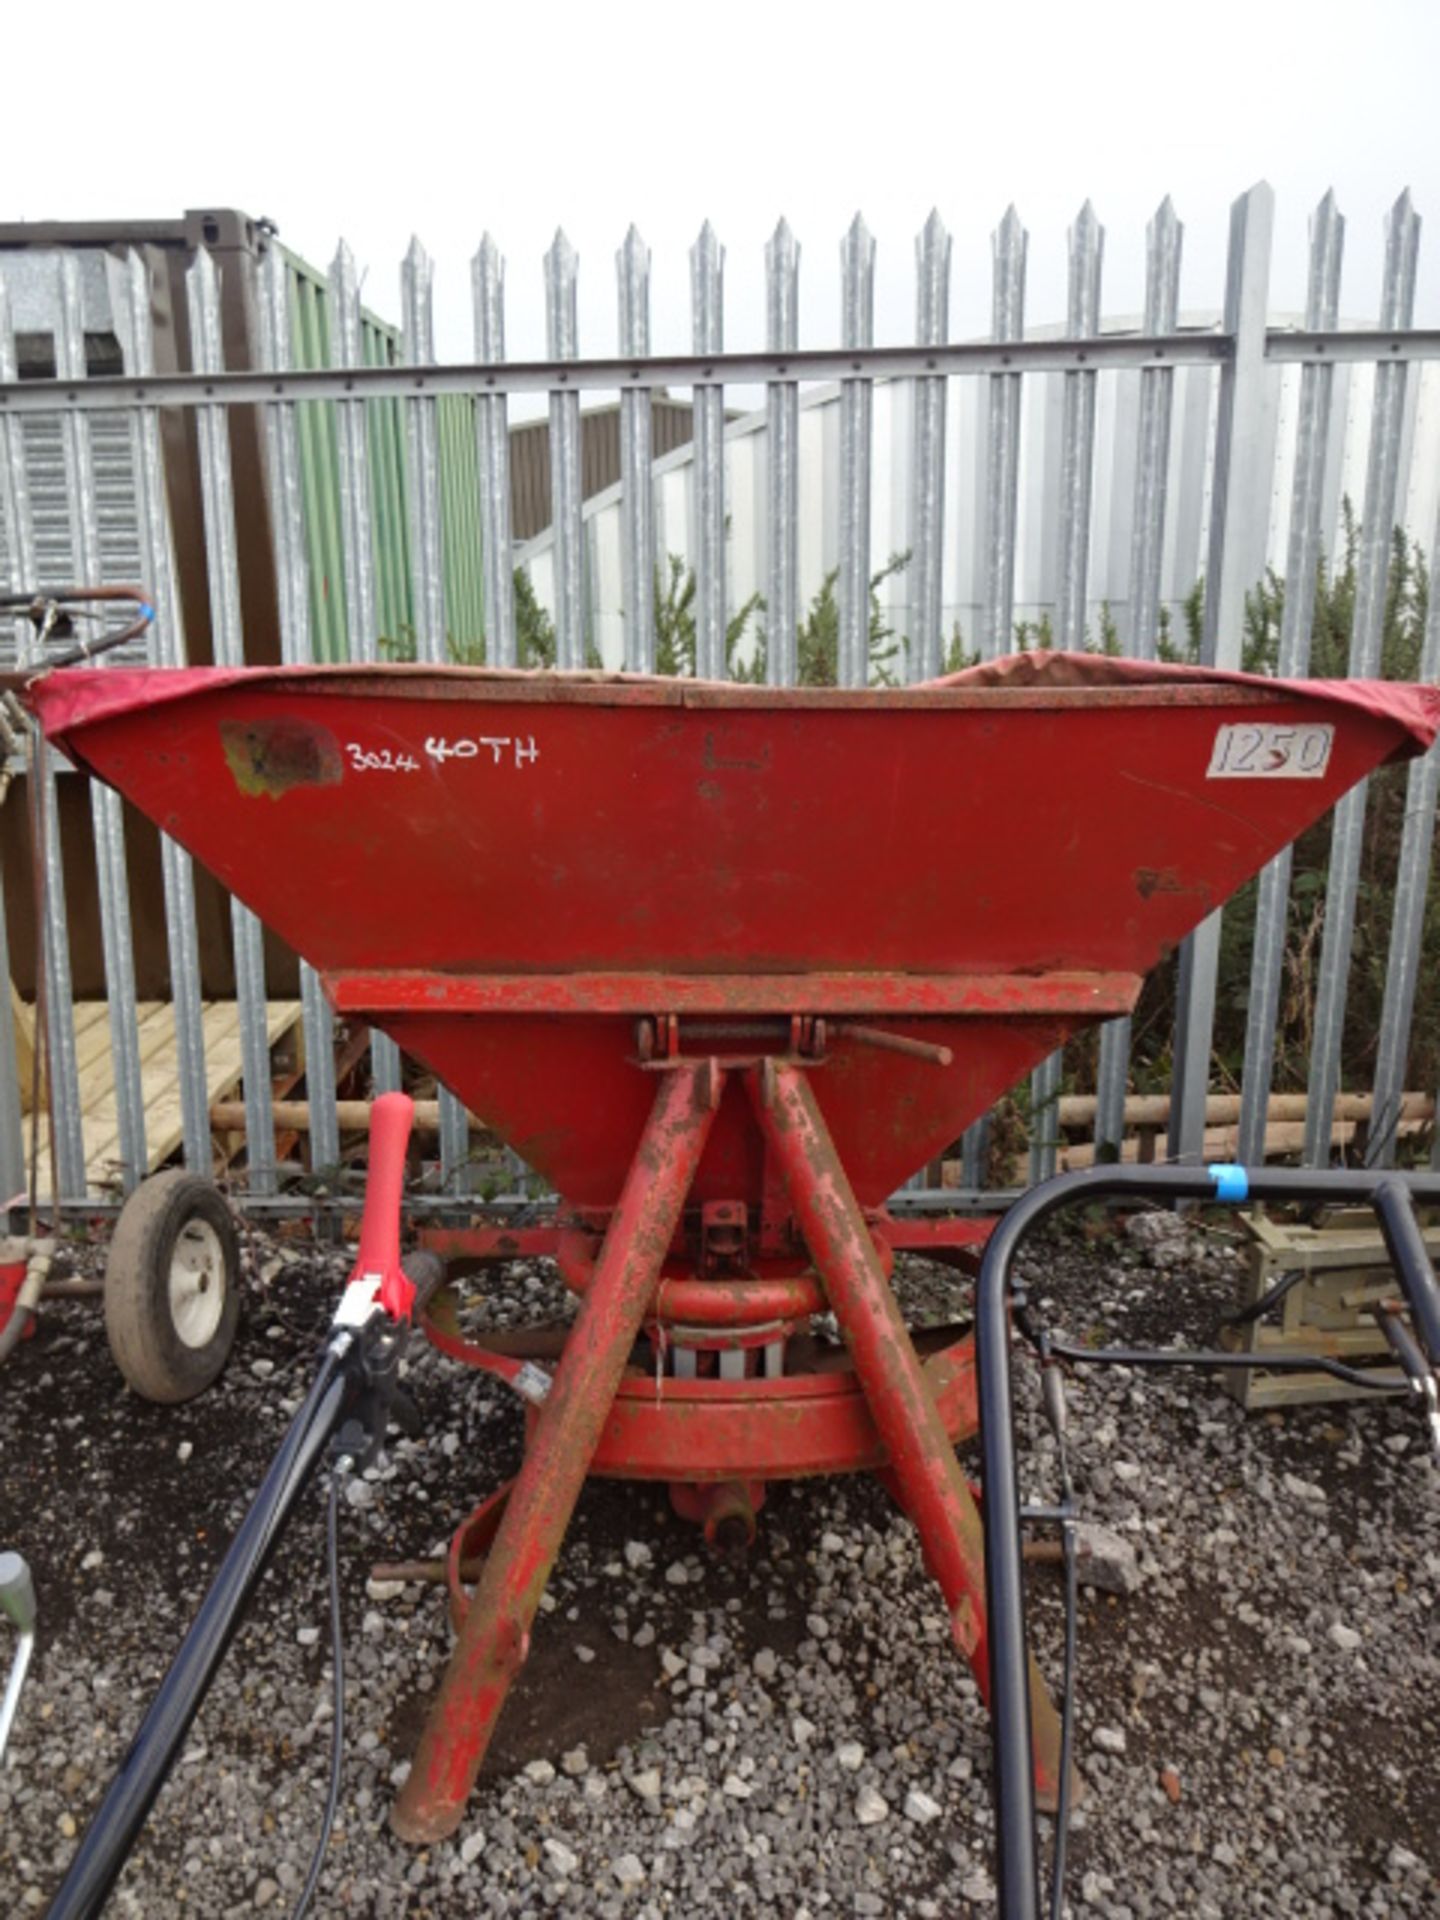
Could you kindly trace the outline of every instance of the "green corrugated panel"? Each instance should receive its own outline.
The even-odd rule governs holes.
[[[479,664],[485,659],[485,630],[478,471],[473,399],[467,395],[440,396],[437,412],[448,647],[452,658]]]
[[[410,546],[400,401],[392,398],[370,402],[367,407],[368,437],[372,488],[377,610],[381,658],[407,655],[413,645],[414,626],[410,563]],[[366,365],[391,365],[399,358],[395,335],[367,319],[363,326],[363,351]]]
[[[297,405],[297,421],[305,515],[313,655],[319,661],[334,662],[349,658],[344,589],[344,563],[338,488],[338,462],[333,405],[325,401]],[[294,359],[301,368],[318,368],[330,365],[325,282],[292,257],[291,316]]]
[[[474,402],[467,396],[445,396],[439,402],[437,420],[448,639],[452,657],[477,660],[484,658],[484,615]],[[307,402],[297,408],[314,656],[321,661],[344,661],[350,652],[344,585],[344,557],[335,414],[332,402]],[[398,398],[366,403],[371,478],[373,554],[380,657],[407,656],[414,634],[405,436],[402,402]],[[303,261],[287,251],[293,354],[297,368],[330,367],[328,281]],[[362,316],[362,352],[367,365],[394,365],[400,358],[401,334],[366,311]]]

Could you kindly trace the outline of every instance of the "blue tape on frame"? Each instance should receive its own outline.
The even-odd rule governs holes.
[[[1241,1204],[1245,1202],[1249,1194],[1248,1172],[1244,1166],[1231,1163],[1216,1163],[1209,1168],[1209,1172],[1216,1185],[1216,1199],[1224,1203]]]

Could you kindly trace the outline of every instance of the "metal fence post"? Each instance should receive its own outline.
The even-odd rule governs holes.
[[[1135,658],[1154,659],[1157,653],[1174,373],[1173,368],[1148,367],[1141,369],[1136,467],[1129,574],[1126,651]],[[1168,194],[1146,228],[1147,267],[1143,328],[1147,334],[1173,331],[1177,325],[1183,229]],[[1101,1028],[1097,1080],[1096,1147],[1119,1155],[1124,1135],[1124,1105],[1128,1083],[1132,1029],[1129,1015],[1108,1022]]]
[[[873,386],[869,377],[842,380],[840,425],[838,627],[837,681],[841,687],[864,688],[869,681],[871,466],[872,458]],[[860,349],[873,345],[875,240],[858,212],[841,243],[842,303],[842,347]]]
[[[247,1184],[252,1194],[273,1195],[277,1186],[263,939],[260,921],[247,907],[232,897],[231,910],[246,1120]],[[227,410],[216,404],[197,408],[196,419],[214,663],[235,668],[245,664]],[[218,275],[211,254],[201,248],[186,275],[192,363],[199,374],[224,371]]]
[[[1440,780],[1440,746],[1437,742],[1424,757],[1411,762],[1408,771],[1403,834],[1399,857],[1372,1103],[1368,1157],[1370,1164],[1393,1165],[1415,1000],[1420,977],[1427,891],[1431,873]],[[1429,572],[1431,585],[1418,679],[1432,683],[1440,681],[1440,594],[1434,587],[1440,565],[1440,518],[1438,514]],[[1437,1123],[1436,1138],[1440,1146],[1440,1127]]]
[[[415,577],[414,601],[417,618],[417,658],[426,664],[445,664],[449,651],[446,617],[440,475],[435,397],[417,393],[407,402],[408,436],[414,534],[412,549]],[[417,238],[413,238],[401,270],[406,365],[421,367],[435,364],[433,312],[433,264]],[[442,1180],[453,1187],[469,1155],[468,1113],[452,1092],[439,1086],[439,1138]]]
[[[1022,375],[1004,373],[988,376],[984,566],[985,591],[980,650],[982,657],[990,660],[1008,651],[1012,639],[1016,520],[1017,516]],[[1027,237],[1012,204],[992,237],[993,270],[992,333],[997,342],[1023,338],[1024,283]],[[967,1188],[981,1186],[990,1148],[991,1120],[988,1114],[973,1122],[962,1138],[962,1178]]]
[[[797,382],[776,380],[768,383],[766,391],[767,523],[766,666],[769,685],[792,686],[797,679],[799,460],[799,403]],[[770,353],[794,352],[798,344],[798,282],[800,249],[786,220],[781,218],[765,248],[767,299],[766,345]]]
[[[1022,376],[1016,372],[990,375],[987,444],[985,571],[985,601],[981,652],[989,660],[1005,654],[1012,646],[1016,530],[1017,524]],[[992,237],[993,268],[992,337],[998,342],[1021,341],[1024,331],[1024,300],[1027,235],[1012,204]]]
[[[54,755],[42,736],[36,735],[33,760],[44,818],[43,846],[34,853],[43,865],[47,912],[40,934],[40,971],[46,998],[46,1069],[50,1077],[56,1136],[49,1144],[52,1193],[58,1199],[83,1199],[87,1182],[80,1108],[64,877],[58,829],[58,797]],[[0,417],[0,516],[6,528],[10,591],[31,593],[40,583],[22,421]],[[8,290],[0,277],[0,382],[14,382],[18,376]],[[16,663],[26,664],[32,655],[33,629],[22,616],[15,621]],[[6,1097],[11,1123],[19,1130],[23,1103],[18,1085]],[[6,1194],[17,1191],[25,1175],[22,1155],[21,1179]]]
[[[1064,375],[1060,519],[1061,554],[1055,637],[1061,649],[1077,650],[1084,645],[1090,544],[1097,373],[1075,372]],[[1089,200],[1085,202],[1069,235],[1070,262],[1067,307],[1067,334],[1074,339],[1091,339],[1098,333],[1104,234]]]
[[[717,680],[727,678],[726,639],[726,570],[723,388],[715,384],[693,389],[694,485],[695,536],[692,545],[696,584],[696,674],[700,679]],[[723,352],[723,292],[724,250],[707,219],[690,252],[693,350],[698,356]]]
[[[488,663],[501,668],[518,666],[511,523],[508,406],[504,391],[484,391],[475,397]],[[485,233],[472,263],[476,358],[480,363],[495,366],[504,361],[504,262],[492,237]]]
[[[0,1195],[0,1208],[26,1187],[26,1170],[22,1093],[15,1037],[15,1024],[7,1012],[0,1020]],[[20,424],[0,420],[0,526],[4,529],[9,567],[9,591],[19,594],[28,590],[20,557],[30,531],[19,523],[22,510],[28,519],[28,481],[23,462],[23,446],[18,449],[20,456],[12,467],[11,440],[20,441]],[[0,381],[13,378],[13,340],[9,317],[8,291],[0,278]],[[5,963],[7,978],[13,982],[8,926],[6,922],[3,891],[0,887],[0,957]],[[17,660],[24,661],[28,641],[28,622],[17,616],[15,627]],[[38,847],[34,857],[43,857]]]
[[[280,620],[281,651],[287,665],[310,665],[312,654],[303,496],[295,402],[277,399],[266,404],[265,421]],[[339,1166],[339,1137],[336,1098],[333,1018],[315,969],[302,960],[300,976],[312,1169],[323,1173]],[[293,358],[287,263],[283,252],[272,243],[262,265],[261,334],[262,359],[269,372],[289,372]]]
[[[363,397],[337,401],[335,415],[346,615],[351,660],[368,664],[377,660],[377,626],[368,438]],[[343,238],[339,243],[328,277],[332,363],[347,370],[363,364],[359,283],[353,253]]]
[[[1329,1163],[1334,1102],[1339,1087],[1345,1011],[1369,782],[1367,778],[1341,797],[1335,810],[1325,902],[1325,920],[1310,1063],[1304,1154],[1307,1167]],[[1380,668],[1408,373],[1406,364],[1377,364],[1348,668],[1351,677],[1374,677]],[[1387,215],[1380,323],[1384,329],[1404,329],[1412,325],[1420,222],[1405,191]]]
[[[26,1189],[26,1159],[22,1093],[15,1040],[15,1024],[7,1006],[6,1016],[0,1023],[0,1226],[5,1225],[5,1210],[11,1201],[23,1195]],[[0,957],[9,965],[10,945],[2,889],[0,889]]]
[[[173,1020],[175,1026],[184,1159],[189,1169],[209,1175],[212,1165],[199,949],[192,864],[188,853],[163,831],[160,839]],[[183,667],[187,658],[156,408],[138,405],[129,415],[142,560],[157,616],[150,635],[153,657],[164,667]],[[142,376],[155,373],[148,269],[142,256],[132,250],[126,264],[108,261],[112,306],[119,322],[127,370]]]
[[[1137,460],[1129,574],[1129,652],[1133,657],[1152,660],[1158,656],[1162,563],[1165,534],[1174,368],[1149,366],[1141,369]],[[1143,329],[1147,334],[1174,333],[1178,323],[1183,228],[1168,194],[1146,228],[1147,268]]]
[[[132,926],[121,808],[118,794],[98,781],[89,783],[100,894],[102,936],[116,1100],[120,1182],[128,1193],[147,1171],[144,1103],[140,1068]],[[103,577],[97,498],[89,419],[80,413],[63,416],[62,435],[72,561],[81,584],[99,583]],[[81,381],[87,374],[80,282],[76,256],[67,252],[57,257],[56,369],[60,378]]]
[[[1233,203],[1224,326],[1233,343],[1232,355],[1220,372],[1202,652],[1206,665],[1235,668],[1241,661],[1245,594],[1254,585],[1247,559],[1269,522],[1270,475],[1264,465],[1266,402],[1265,334],[1274,203],[1273,191],[1263,181]],[[1202,1157],[1222,915],[1217,909],[1183,944],[1178,972],[1176,1032],[1168,1146],[1170,1158],[1191,1163]]]
[[[624,612],[624,665],[629,672],[655,672],[655,535],[652,467],[652,395],[649,387],[624,388],[619,396],[622,479],[622,572]],[[619,344],[621,353],[643,361],[650,352],[649,311],[650,252],[633,223],[616,258],[619,292]]]
[[[943,375],[920,377],[913,382],[913,419],[909,514],[912,584],[906,678],[920,683],[940,675],[944,656],[943,595],[947,381]],[[934,208],[916,241],[917,299],[916,345],[942,346],[948,338],[952,239]]]
[[[1296,451],[1277,670],[1280,677],[1301,677],[1309,671],[1318,566],[1322,556],[1324,494],[1334,369],[1322,362],[1301,368]],[[1262,871],[1258,886],[1238,1138],[1238,1157],[1246,1165],[1263,1165],[1274,1057],[1293,853],[1288,845]],[[1308,329],[1333,329],[1337,323],[1345,224],[1331,192],[1326,194],[1313,214],[1305,323]]]
[[[341,522],[346,619],[350,659],[368,665],[378,658],[373,522],[366,401],[359,397],[339,401],[335,408],[337,477]],[[364,364],[360,292],[353,252],[342,238],[331,266],[328,285],[332,363],[352,369]],[[401,1083],[400,1054],[395,1042],[377,1029],[372,1029],[370,1042],[372,1071],[377,1092],[398,1090]]]
[[[1097,374],[1075,371],[1064,376],[1060,515],[1060,574],[1055,631],[1058,646],[1077,650],[1084,644],[1089,556]],[[1067,334],[1074,339],[1091,339],[1098,333],[1104,233],[1087,199],[1069,234]],[[1057,1169],[1058,1105],[1063,1079],[1063,1050],[1055,1050],[1032,1072],[1028,1176],[1033,1184],[1051,1177]]]
[[[578,392],[561,388],[551,391],[549,402],[552,510],[555,539],[555,579],[557,666],[563,670],[579,670],[585,663],[580,401]],[[577,285],[578,257],[562,230],[558,230],[545,258],[547,349],[551,360],[573,360],[578,354]]]
[[[427,664],[444,664],[449,656],[445,592],[435,396],[417,392],[406,401],[410,481],[417,660]],[[413,238],[401,267],[404,355],[406,365],[417,369],[435,364],[433,324],[433,263],[417,238]]]

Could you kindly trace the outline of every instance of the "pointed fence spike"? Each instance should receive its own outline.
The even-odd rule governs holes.
[[[793,232],[786,218],[781,216],[765,248],[765,258],[768,267],[778,263],[788,263],[793,259],[798,259],[799,248]]]
[[[547,324],[547,351],[554,360],[576,358],[578,351],[578,314],[577,301],[578,255],[561,228],[557,229],[555,237],[544,258]]]
[[[505,262],[496,242],[487,230],[472,260],[472,290],[475,313],[475,335],[477,358],[483,363],[501,362],[504,358],[504,284]]]
[[[994,272],[992,329],[995,340],[1004,341],[1018,338],[1022,327],[1028,236],[1012,203],[992,237]]]
[[[1067,309],[1067,329],[1072,337],[1088,337],[1098,332],[1101,265],[1103,257],[1104,229],[1100,225],[1088,198],[1069,233],[1070,264]]]
[[[711,223],[707,218],[690,252],[693,350],[698,353],[723,351],[723,280],[725,253]]]
[[[617,273],[620,351],[626,355],[643,357],[649,354],[649,283],[652,254],[633,223],[615,257]]]
[[[554,237],[545,257],[547,262],[554,270],[568,274],[574,271],[578,264],[578,254],[562,228],[557,227]]]

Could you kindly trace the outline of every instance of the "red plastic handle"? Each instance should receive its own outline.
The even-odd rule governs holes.
[[[406,1152],[413,1122],[414,1104],[408,1094],[393,1092],[380,1095],[372,1107],[368,1175],[359,1246],[352,1279],[379,1275],[381,1305],[394,1320],[410,1320],[416,1290],[400,1266],[400,1208],[404,1182]]]

